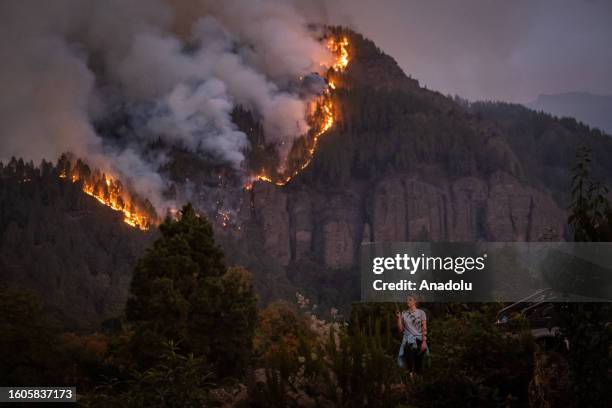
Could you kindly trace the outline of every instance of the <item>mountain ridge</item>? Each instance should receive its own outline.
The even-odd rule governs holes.
[[[237,187],[226,192],[238,205],[229,228],[225,222],[217,222],[216,214],[209,214],[230,264],[241,264],[253,272],[255,286],[263,302],[292,297],[298,289],[323,306],[345,306],[359,296],[358,248],[361,242],[417,240],[450,241],[488,240],[493,241],[562,240],[567,238],[565,210],[569,197],[568,189],[577,146],[583,143],[592,144],[594,173],[605,181],[612,179],[612,164],[606,159],[612,155],[612,139],[571,119],[560,119],[516,105],[500,103],[464,103],[419,86],[418,81],[404,74],[392,57],[383,53],[373,42],[354,32],[336,26],[331,32],[348,36],[352,58],[346,70],[333,78],[338,88],[330,95],[337,110],[335,125],[323,135],[310,165],[284,187],[257,180],[249,190]],[[134,247],[127,246],[124,256],[101,258],[106,267],[97,275],[89,268],[81,268],[67,294],[59,291],[47,296],[64,318],[78,325],[93,325],[121,310],[134,263],[154,234],[138,235],[147,239],[133,239],[127,225],[110,227],[93,221],[86,224],[91,234],[76,234],[88,249],[101,239],[95,231],[108,231],[114,242],[134,241]],[[167,165],[176,181],[218,179],[185,151]],[[110,302],[103,303],[103,313],[88,313],[84,322],[76,319],[69,303],[90,302],[91,293],[106,293]],[[40,270],[4,251],[9,263],[21,263],[23,274],[32,278],[31,286],[42,290],[61,270],[28,273],[27,268]],[[256,153],[266,160],[265,134],[246,111],[239,114],[250,138],[265,147]],[[46,211],[42,196],[30,199],[37,218],[54,217]],[[3,222],[2,242],[27,243],[30,238],[13,235]],[[68,258],[89,260],[93,255],[74,251]],[[103,219],[98,210],[89,209],[88,217]],[[124,259],[119,271],[112,270],[113,261]],[[114,290],[109,290],[97,281],[113,282]],[[54,254],[47,253],[39,262],[49,263]],[[45,183],[58,184],[57,177],[46,179]],[[70,213],[66,212],[53,216],[60,219]],[[75,196],[87,195],[75,190]],[[4,191],[12,189],[2,184]]]
[[[540,110],[559,117],[573,117],[577,120],[606,132],[608,135],[612,135],[612,95],[595,94],[588,92],[575,91],[553,94],[541,94],[533,101],[524,105],[535,110]]]

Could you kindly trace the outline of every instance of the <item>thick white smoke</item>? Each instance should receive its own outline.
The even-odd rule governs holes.
[[[307,130],[305,102],[288,85],[298,77],[322,69],[321,64],[329,65],[332,56],[307,27],[307,22],[290,0],[231,0],[222,2],[190,0],[55,0],[51,2],[32,0],[5,0],[0,5],[0,55],[4,56],[0,69],[0,159],[5,160],[13,155],[35,160],[57,158],[62,152],[71,151],[100,167],[130,180],[137,191],[150,199],[162,211],[164,182],[157,170],[166,160],[166,154],[158,153],[153,157],[146,145],[159,139],[171,146],[178,146],[239,168],[249,145],[246,136],[232,123],[231,112],[238,105],[245,106],[261,117],[267,137],[285,145]],[[96,134],[93,123],[106,118],[119,105],[137,126],[122,134],[120,143]]]

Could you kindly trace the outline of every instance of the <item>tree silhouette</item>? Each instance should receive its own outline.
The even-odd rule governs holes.
[[[143,368],[151,367],[161,356],[164,342],[175,341],[185,352],[206,358],[221,376],[238,372],[246,363],[250,353],[256,318],[256,300],[251,284],[250,275],[245,269],[233,268],[226,269],[223,252],[215,242],[212,227],[208,221],[197,214],[189,203],[180,211],[178,220],[166,219],[160,226],[161,237],[137,264],[131,285],[126,311],[127,319],[135,327],[131,347],[138,363]]]
[[[612,231],[610,227],[610,219],[611,211],[610,204],[607,198],[608,188],[600,182],[593,180],[591,176],[591,152],[589,148],[585,147],[580,147],[576,155],[578,161],[576,165],[573,169],[574,174],[571,187],[572,199],[568,221],[573,230],[574,236],[574,240],[580,242],[587,242],[610,241],[612,237]]]

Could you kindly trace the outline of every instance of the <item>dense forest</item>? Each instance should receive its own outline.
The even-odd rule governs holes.
[[[123,215],[99,204],[96,199],[84,193],[82,183],[74,183],[59,176],[65,168],[63,160],[55,164],[44,161],[37,167],[32,162],[26,163],[21,159],[13,159],[5,164],[0,164],[0,278],[6,284],[36,291],[44,298],[44,307],[65,327],[97,327],[104,320],[122,311],[133,266],[156,232],[143,232],[122,222]]]
[[[457,97],[452,98],[419,86],[417,81],[404,75],[393,59],[377,48],[375,44],[356,33],[338,28],[337,35],[348,35],[352,59],[347,71],[334,78],[340,85],[332,95],[334,105],[337,109],[335,126],[321,141],[320,146],[310,168],[305,171],[301,180],[308,183],[342,185],[352,180],[367,180],[395,172],[405,173],[410,172],[437,177],[487,176],[499,170],[514,175],[526,184],[550,191],[564,209],[569,204],[568,181],[576,152],[579,146],[588,146],[593,150],[592,159],[593,177],[602,181],[612,184],[612,165],[608,159],[612,153],[612,139],[600,130],[591,128],[571,118],[558,118],[517,105],[500,102],[469,102]]]
[[[473,112],[478,118],[496,123],[502,130],[506,140],[519,159],[527,181],[551,190],[559,202],[568,205],[567,185],[576,152],[582,146],[587,146],[592,150],[591,165],[594,178],[608,184],[612,183],[612,166],[608,159],[612,153],[611,137],[598,129],[593,129],[571,118],[557,118],[542,112],[536,112],[519,105],[497,102],[477,102],[467,105],[468,111]]]

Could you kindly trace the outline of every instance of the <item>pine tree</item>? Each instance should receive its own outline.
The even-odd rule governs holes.
[[[575,241],[581,242],[598,241],[610,241],[612,238],[611,230],[612,232],[610,217],[612,210],[609,202],[607,198],[608,191],[607,187],[600,182],[594,181],[591,176],[591,152],[589,148],[585,147],[581,147],[576,154],[577,160],[577,164],[573,169],[574,173],[571,190],[573,200],[570,209],[570,214],[568,218],[568,222],[573,229]]]
[[[160,227],[161,236],[136,266],[126,310],[127,320],[135,327],[131,346],[137,361],[142,368],[149,367],[156,362],[162,352],[163,344],[174,340],[183,352],[206,358],[221,375],[238,373],[246,362],[250,353],[256,316],[256,302],[248,271],[235,268],[226,269],[223,252],[215,242],[211,224],[196,213],[190,204],[181,210],[178,220],[167,218]]]

